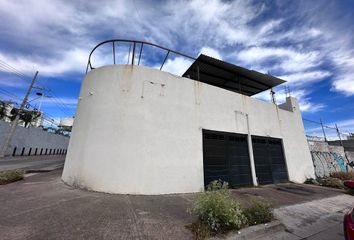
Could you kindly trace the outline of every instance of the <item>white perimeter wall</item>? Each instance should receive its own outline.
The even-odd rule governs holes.
[[[16,155],[21,155],[23,147],[24,149],[25,147],[24,154],[26,157],[29,153],[30,148],[31,150],[31,155],[35,155],[35,150],[37,147],[37,155],[39,155],[41,149],[43,149],[42,154],[44,154],[47,148],[47,155],[52,148],[52,154],[59,149],[66,151],[69,141],[69,137],[48,132],[44,131],[40,128],[33,127],[25,128],[21,126],[17,126],[11,142],[8,149],[6,155],[12,155],[15,147],[16,147]],[[5,138],[8,133],[10,126],[10,122],[0,121],[0,146],[2,146]]]
[[[127,65],[115,65],[102,67],[89,72],[83,82],[62,178],[66,183],[93,190],[114,193],[151,194],[193,192],[201,191],[203,187],[203,162],[202,129],[206,129],[247,134],[246,117],[234,111],[240,111],[249,114],[251,134],[255,135],[282,138],[290,181],[302,182],[308,177],[314,177],[314,170],[297,102],[293,97],[281,108],[288,108],[294,112],[281,109],[275,105],[219,88],[157,70],[143,67]]]

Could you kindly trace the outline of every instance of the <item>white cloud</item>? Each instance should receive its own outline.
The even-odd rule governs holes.
[[[162,70],[180,76],[187,70],[192,63],[192,61],[183,57],[177,57],[173,59],[168,59],[164,65]],[[160,65],[159,65],[154,68],[160,68]]]
[[[323,110],[326,106],[327,105],[321,104],[315,104],[311,102],[310,102],[307,100],[300,100],[299,104],[300,106],[300,110],[303,112],[317,112]]]
[[[292,72],[301,71],[317,66],[321,63],[320,58],[320,54],[316,51],[312,51],[302,52],[287,48],[263,47],[253,47],[243,50],[238,53],[237,58],[241,61],[247,63],[257,63],[270,60],[276,60],[281,61],[281,63],[272,68],[278,67],[287,72]]]
[[[338,72],[334,77],[332,85],[332,90],[344,93],[344,94],[349,96],[354,95],[354,50],[348,49],[350,47],[348,46],[340,48],[337,49],[337,48],[330,52],[333,57],[333,61],[337,68]]]
[[[303,84],[307,83],[306,84],[325,79],[327,77],[331,76],[331,73],[327,71],[323,71],[317,70],[316,71],[304,72],[290,74],[279,76],[278,77],[287,81],[293,83],[301,82]]]
[[[248,65],[255,66],[259,66],[263,68],[263,72],[265,72],[266,67],[263,66],[269,61],[275,61],[276,63],[268,67],[267,71],[282,73],[280,74],[275,74],[280,78],[286,80],[290,85],[294,86],[303,87],[314,82],[323,80],[332,75],[329,71],[321,70],[317,68],[322,62],[322,55],[317,51],[302,51],[290,48],[260,47],[250,47],[239,52],[237,56],[238,59]],[[303,104],[303,109],[309,109],[314,106],[307,104]]]
[[[200,52],[200,54],[203,54],[217,59],[222,60],[222,57],[220,53],[216,50],[212,48],[208,47],[203,47]]]
[[[317,13],[313,16],[312,9],[305,5],[300,13],[296,7],[294,12],[283,10],[289,13],[263,17],[273,11],[267,3],[238,0],[232,1],[211,0],[206,3],[201,0],[183,1],[169,1],[158,4],[160,8],[156,9],[156,4],[148,1],[131,1],[127,0],[91,2],[83,1],[54,1],[35,0],[21,1],[2,0],[0,4],[0,19],[3,24],[0,30],[0,41],[5,45],[11,45],[11,50],[4,48],[0,49],[0,58],[25,72],[32,72],[37,69],[43,74],[51,76],[65,74],[71,72],[84,72],[88,53],[95,44],[108,38],[122,37],[146,40],[196,56],[203,45],[208,47],[203,49],[210,55],[228,60],[237,60],[238,64],[255,69],[264,69],[285,77],[299,85],[321,80],[333,74],[333,90],[350,95],[354,94],[354,84],[350,77],[354,75],[352,36],[346,28],[344,33],[332,25],[332,20],[316,18]],[[176,73],[181,73],[180,67],[188,65],[180,59],[175,61],[176,66],[172,66],[172,60],[168,60],[166,69],[171,69]],[[319,68],[325,61],[331,61],[334,65],[336,72],[330,73]],[[102,63],[109,62],[110,55],[100,57]],[[295,16],[299,17],[297,22],[291,23]],[[276,62],[269,66],[270,61]]]
[[[325,105],[321,103],[315,103],[311,102],[311,98],[310,98],[306,96],[310,94],[307,91],[303,90],[294,90],[296,91],[291,91],[290,95],[293,97],[297,98],[299,102],[300,110],[304,112],[317,112],[323,110],[325,107]],[[279,104],[284,103],[286,99],[287,95],[284,91],[276,91],[275,95],[276,103]],[[271,102],[271,98],[270,91],[268,90],[254,96],[253,97],[264,101]]]
[[[342,74],[336,77],[333,83],[333,89],[337,91],[342,92],[347,95],[354,95],[354,72],[352,73],[346,74]]]
[[[354,119],[345,119],[347,120],[342,120],[337,122],[333,122],[328,125],[333,126],[335,126],[336,123],[338,127],[341,132],[345,132],[347,133],[349,132],[354,133]]]
[[[41,75],[53,76],[65,72],[84,72],[86,67],[86,63],[88,58],[87,52],[81,49],[71,49],[61,56],[58,56],[58,58],[54,58],[45,60],[45,59],[32,60],[29,58],[14,57],[0,53],[0,59],[4,61],[8,64],[12,66],[16,66],[16,69],[24,73],[31,74],[37,70],[39,71]]]

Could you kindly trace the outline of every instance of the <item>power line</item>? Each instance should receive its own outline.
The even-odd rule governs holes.
[[[30,78],[32,77],[22,72],[4,61],[0,59],[0,70],[3,70],[9,73],[13,74],[22,79]],[[43,88],[38,88],[41,90],[45,90],[50,91],[53,99],[53,103],[55,103],[56,104],[58,109],[63,113],[68,116],[72,115],[71,111],[67,109],[72,107],[71,106],[65,103],[59,98],[54,95],[51,90],[50,90]],[[55,118],[46,113],[43,112],[43,120],[49,122],[58,126],[59,124],[60,123],[56,123]],[[22,98],[13,93],[10,92],[5,89],[0,89],[0,93],[1,93],[12,98],[19,99],[21,102]],[[27,102],[26,105],[31,108],[35,109],[35,106]],[[47,117],[51,118],[52,119],[47,119]]]
[[[54,117],[48,114],[43,112],[42,116],[43,120],[47,120],[46,121],[56,125],[60,125],[59,124],[55,122]],[[13,98],[14,97],[15,97],[20,100],[21,100],[21,98],[5,90],[0,88],[0,93],[2,90],[4,94]],[[36,109],[35,106],[27,102],[27,106],[33,109]],[[17,104],[19,103],[15,102],[13,103]]]
[[[53,98],[52,98],[55,103],[56,103],[58,107],[64,114],[71,115],[69,112],[70,111],[66,109],[69,108],[64,105],[65,104],[60,103],[59,99],[53,96]]]
[[[7,95],[13,98],[15,98],[21,100],[22,100],[19,96],[8,91],[4,89],[0,88],[0,91],[4,93],[3,94]]]
[[[30,78],[30,76],[22,72],[10,65],[4,61],[0,59],[0,65],[4,68],[17,75],[21,76],[25,78]]]
[[[47,91],[49,94],[49,96],[46,96],[52,99],[52,103],[55,103],[60,111],[66,115],[71,116],[69,115],[73,115],[72,114],[71,110],[72,106],[63,102],[61,98],[56,96],[53,91],[45,86],[46,87],[35,87],[40,90]]]
[[[23,75],[23,74],[13,70],[11,67],[9,67],[1,62],[0,61],[0,65],[1,69],[5,71],[6,72],[8,72],[16,75],[22,78],[25,77],[27,77]]]
[[[58,100],[61,105],[67,108],[71,108],[72,106],[63,102],[61,98],[57,97],[52,93],[53,96]]]

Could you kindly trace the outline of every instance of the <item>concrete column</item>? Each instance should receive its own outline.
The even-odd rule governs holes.
[[[251,136],[249,119],[249,115],[246,113],[238,111],[235,111],[236,115],[238,113],[246,117],[247,123],[247,138],[249,154],[251,171],[253,185],[256,186],[258,186],[257,178],[255,168],[254,158],[253,151],[252,139]]]
[[[247,137],[248,141],[248,145],[250,161],[251,171],[253,184],[254,186],[258,186],[257,178],[255,168],[254,157],[253,152],[253,148],[251,135],[250,131],[249,116],[250,115],[246,114],[247,124],[248,135]]]

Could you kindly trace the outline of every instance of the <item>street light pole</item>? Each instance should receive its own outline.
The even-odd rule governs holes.
[[[40,98],[38,110],[40,112],[41,107],[43,100],[44,94],[42,94]]]
[[[37,77],[38,73],[38,71],[37,70],[27,91],[25,96],[20,106],[20,108],[13,122],[11,123],[9,131],[6,137],[1,150],[0,154],[0,158],[1,158],[5,157],[7,153],[8,147],[11,141],[19,121],[20,115],[22,112],[27,102],[29,96]]]

